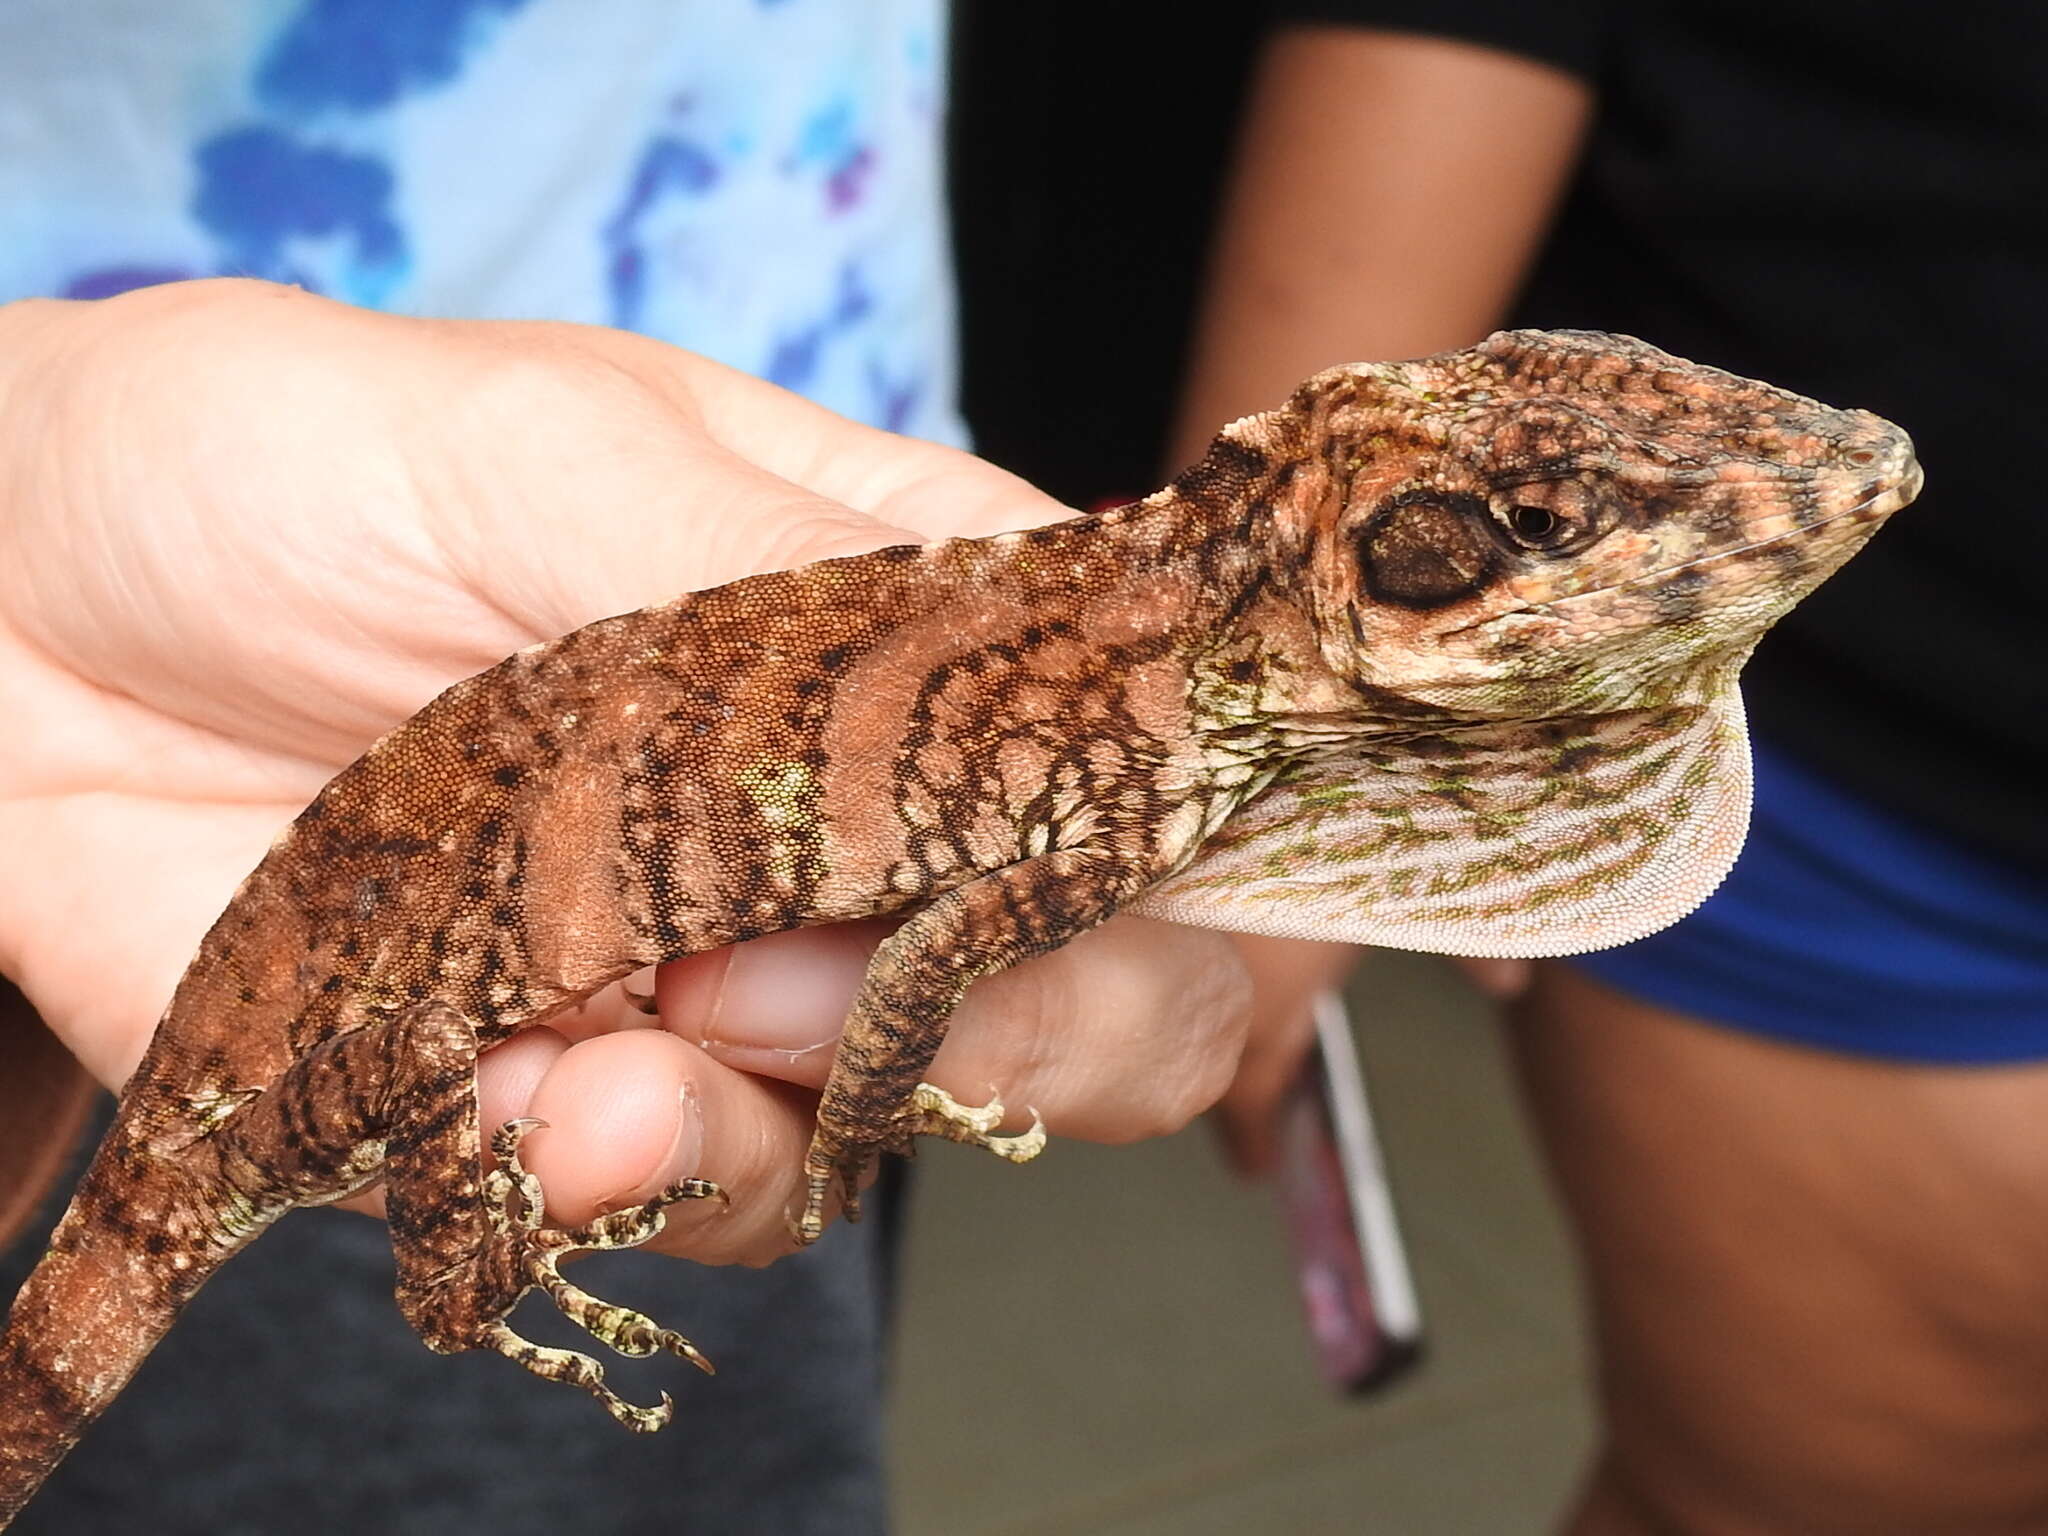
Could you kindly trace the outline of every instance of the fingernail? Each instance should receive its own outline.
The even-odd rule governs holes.
[[[714,999],[699,1022],[699,1042],[729,1060],[732,1049],[749,1049],[793,1057],[833,1046],[868,962],[873,937],[830,928],[775,935],[732,948]]]
[[[667,1150],[644,1175],[597,1202],[599,1214],[606,1214],[635,1205],[651,1197],[678,1179],[695,1175],[700,1165],[704,1143],[702,1104],[695,1080],[685,1077],[678,1090],[678,1117],[675,1133]]]
[[[657,980],[659,1012],[665,1026],[682,1038],[702,1043],[714,1032],[726,978],[735,951],[733,946],[696,955],[659,970]]]
[[[828,1045],[836,1038],[865,967],[866,953],[828,933],[796,933],[774,936],[734,948],[716,1007],[705,1031],[704,1043],[804,1053]]]
[[[685,1077],[678,1089],[678,1126],[669,1154],[656,1171],[664,1186],[678,1178],[696,1175],[700,1165],[704,1143],[703,1109],[701,1096],[695,1078]]]

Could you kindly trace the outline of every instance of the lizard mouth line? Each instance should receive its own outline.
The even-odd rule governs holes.
[[[1779,534],[1667,566],[1636,576],[1548,601],[1525,604],[1508,612],[1543,612],[1601,594],[1640,586],[1677,574],[1741,556],[1811,534],[1833,523],[1871,511],[1899,494],[1915,477],[1908,476],[1883,490],[1833,514]],[[1902,499],[1894,499],[1892,505],[1882,509],[1888,513],[1905,504]],[[1481,627],[1475,624],[1464,627],[1468,629]]]

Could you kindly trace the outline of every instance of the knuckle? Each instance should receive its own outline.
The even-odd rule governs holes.
[[[1253,995],[1248,975],[1230,945],[1217,935],[1154,924],[1165,931],[1153,962],[1137,973],[1138,987],[1101,1016],[1099,1029],[1115,1069],[1099,1075],[1101,1141],[1126,1142],[1172,1134],[1220,1100],[1233,1079],[1252,1016]]]

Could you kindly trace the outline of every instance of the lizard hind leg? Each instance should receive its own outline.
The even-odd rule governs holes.
[[[700,1178],[678,1181],[649,1200],[570,1229],[546,1229],[541,1224],[545,1204],[539,1182],[518,1155],[521,1141],[545,1122],[523,1118],[507,1123],[492,1136],[498,1166],[485,1176],[484,1193],[493,1228],[515,1249],[525,1287],[542,1290],[565,1317],[622,1356],[639,1359],[660,1352],[672,1353],[711,1375],[715,1368],[688,1339],[634,1310],[598,1299],[561,1275],[560,1261],[576,1253],[637,1247],[663,1230],[666,1207],[685,1199],[729,1199],[722,1187]],[[641,1407],[619,1398],[605,1382],[601,1365],[586,1354],[531,1343],[500,1318],[485,1326],[480,1342],[546,1379],[564,1381],[592,1393],[620,1424],[648,1433],[667,1424],[673,1403],[665,1392],[658,1408]]]
[[[477,1051],[474,1027],[446,1003],[425,1003],[402,1018],[405,1038],[395,1056],[407,1066],[392,1096],[385,1170],[401,1310],[429,1347],[444,1353],[483,1348],[505,1355],[540,1377],[579,1386],[625,1427],[646,1432],[663,1427],[672,1412],[667,1394],[654,1408],[629,1403],[612,1391],[596,1358],[526,1340],[506,1319],[527,1292],[541,1289],[567,1318],[620,1355],[635,1357],[668,1352],[709,1372],[711,1366],[687,1339],[629,1308],[604,1302],[562,1276],[560,1261],[578,1252],[637,1247],[663,1230],[666,1208],[682,1199],[727,1198],[720,1187],[702,1179],[680,1180],[646,1201],[567,1230],[545,1227],[542,1185],[520,1158],[520,1144],[541,1122],[518,1119],[499,1129],[491,1139],[498,1166],[483,1173],[473,1070]]]

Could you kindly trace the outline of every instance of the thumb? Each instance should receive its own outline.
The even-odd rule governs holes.
[[[457,388],[461,408],[438,419],[432,460],[442,465],[429,492],[444,547],[458,577],[535,638],[552,637],[585,623],[748,575],[920,540],[917,533],[784,478],[709,435],[702,402],[665,377],[616,365],[607,333],[577,326],[477,326],[463,336],[472,355]],[[790,437],[814,433],[817,408],[793,396],[780,396]],[[706,368],[690,372],[695,389],[715,392],[740,376]]]

